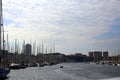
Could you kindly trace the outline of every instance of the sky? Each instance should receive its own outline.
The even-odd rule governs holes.
[[[51,44],[55,44],[56,48],[56,52],[59,52],[67,54],[79,53],[88,54],[89,51],[110,51],[108,52],[112,55],[116,55],[119,51],[120,53],[120,0],[2,0],[3,2],[3,15],[5,31],[5,35],[8,34],[10,43],[14,43],[15,39],[20,40],[18,41],[22,43],[24,39],[27,43],[36,41],[36,44],[41,43],[49,45]]]

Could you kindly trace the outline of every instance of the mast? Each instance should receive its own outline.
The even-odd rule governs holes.
[[[44,44],[42,42],[42,54],[44,54]]]
[[[55,48],[56,50],[55,46],[55,42],[54,45],[54,54],[55,52]]]
[[[36,52],[36,40],[33,44],[33,53],[35,56]]]
[[[4,37],[4,30],[3,23],[3,19],[2,6],[2,0],[0,0],[0,49],[1,51],[3,47],[3,50],[5,48],[4,43],[5,42]]]
[[[22,54],[26,53],[25,52],[25,40],[23,40],[22,50]]]
[[[17,43],[17,39],[15,39],[15,53],[19,53],[17,51],[17,46],[18,48]]]
[[[9,43],[8,34],[7,35],[7,48],[5,48],[9,51],[7,52],[10,52],[10,47]]]
[[[3,61],[5,64],[6,61],[5,52],[5,48],[4,41],[5,43],[4,36],[4,32],[3,19],[2,6],[2,0],[0,0],[0,51],[1,55],[3,53]],[[3,49],[3,50],[2,51],[2,49]],[[1,52],[2,52],[2,53],[1,53]]]
[[[1,37],[1,33],[2,21],[2,0],[0,0],[0,51],[1,49],[1,41],[2,41]]]
[[[47,53],[47,45],[46,47],[46,55]]]
[[[41,44],[39,42],[39,53],[43,53],[41,51]]]

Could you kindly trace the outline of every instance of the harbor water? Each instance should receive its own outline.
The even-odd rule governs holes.
[[[9,74],[7,79],[4,80],[120,80],[120,67],[116,66],[106,65],[99,65],[84,63],[63,63],[61,64],[54,65],[52,66],[36,67],[27,67],[26,69],[12,70],[11,71]],[[62,67],[64,68],[60,68],[60,65],[64,66]]]

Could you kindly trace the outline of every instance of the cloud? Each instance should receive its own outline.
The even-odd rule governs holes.
[[[26,41],[33,40],[39,40],[51,42],[55,42],[57,43],[59,48],[64,48],[64,46],[68,47],[68,49],[71,49],[72,48],[68,45],[74,45],[71,47],[77,48],[82,46],[86,48],[90,45],[88,44],[92,44],[96,42],[99,44],[101,41],[100,42],[95,40],[95,37],[97,37],[106,33],[110,31],[110,25],[113,24],[114,20],[119,17],[120,17],[120,8],[119,10],[120,5],[120,1],[118,0],[92,0],[45,0],[4,0],[3,3],[4,15],[5,21],[9,20],[12,22],[8,24],[5,24],[5,29],[9,31],[10,39],[12,42],[12,39],[16,37],[17,38],[21,40],[28,40]]]

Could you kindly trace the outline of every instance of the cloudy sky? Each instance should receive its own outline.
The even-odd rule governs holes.
[[[56,43],[56,51],[67,54],[76,52],[87,53],[90,51],[99,50],[104,51],[108,50],[111,54],[117,54],[120,49],[120,0],[3,0],[3,12],[5,32],[9,34],[9,41],[12,42],[16,39],[20,41],[24,40],[29,43],[31,39],[31,41],[37,41],[37,43],[52,44]]]

